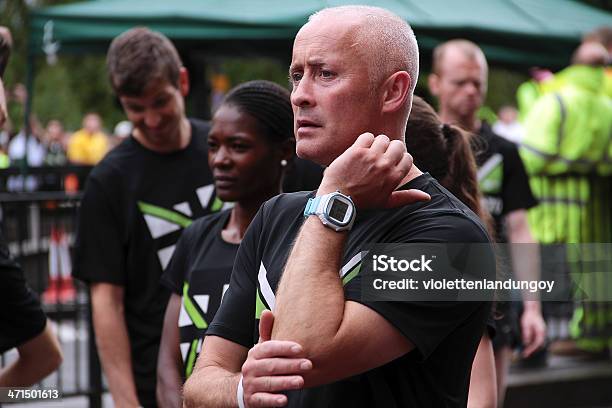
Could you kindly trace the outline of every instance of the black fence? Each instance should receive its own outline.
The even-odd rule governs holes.
[[[32,289],[40,295],[44,310],[55,327],[64,355],[64,362],[59,369],[40,383],[39,387],[58,389],[63,397],[82,396],[88,397],[90,407],[101,408],[103,388],[102,374],[92,331],[89,292],[83,283],[71,280],[71,250],[73,246],[77,212],[81,195],[80,190],[91,167],[62,167],[29,169],[26,176],[18,169],[0,170],[0,197],[1,225],[11,253],[21,265],[27,280]],[[5,366],[16,358],[16,351],[9,351],[0,357],[0,365]]]

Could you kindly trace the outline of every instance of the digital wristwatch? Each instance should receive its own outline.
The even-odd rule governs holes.
[[[323,225],[336,231],[347,231],[352,228],[356,214],[355,206],[351,198],[338,191],[321,196],[309,199],[304,210],[304,216],[317,215],[323,224]]]

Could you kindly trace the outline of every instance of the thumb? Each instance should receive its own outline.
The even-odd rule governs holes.
[[[260,318],[259,327],[259,336],[260,334],[259,343],[271,340],[271,336],[274,322],[274,316],[272,312],[268,310],[264,310]]]
[[[428,201],[431,199],[430,195],[420,190],[416,189],[412,189],[408,190],[401,190],[392,192],[386,204],[386,208],[394,208],[403,206],[407,205],[421,201]]]

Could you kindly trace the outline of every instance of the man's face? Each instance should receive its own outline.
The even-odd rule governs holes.
[[[101,129],[101,122],[100,117],[96,114],[89,114],[85,117],[84,122],[84,128],[91,134],[98,133]]]
[[[180,125],[183,118],[185,118],[184,101],[183,97],[188,92],[181,82],[179,88],[165,80],[155,81],[139,96],[129,96],[121,95],[119,98],[129,121],[133,122],[134,130],[138,135],[154,145],[164,145],[180,136]]]
[[[376,130],[381,119],[381,103],[377,94],[372,94],[367,65],[364,61],[365,45],[356,43],[353,27],[346,23],[329,18],[308,23],[302,28],[295,39],[290,70],[290,80],[293,86],[291,97],[294,114],[294,129],[297,143],[296,150],[298,156],[314,161],[322,165],[328,165],[351,145],[361,133]]]
[[[487,69],[483,61],[477,58],[471,58],[467,56],[460,50],[450,48],[443,55],[439,73],[431,75],[429,83],[431,93],[438,98],[441,112],[448,112],[457,117],[464,118],[474,117],[484,101],[487,88]]]

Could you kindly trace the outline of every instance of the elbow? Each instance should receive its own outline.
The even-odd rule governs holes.
[[[40,365],[43,377],[43,378],[55,371],[59,368],[63,361],[63,353],[61,349],[58,344],[54,344],[45,354],[45,355],[42,359],[31,362],[34,364]]]
[[[62,363],[64,358],[61,348],[58,347],[53,351],[52,355],[49,360],[49,369],[50,369],[49,373],[54,371],[58,369]]]

